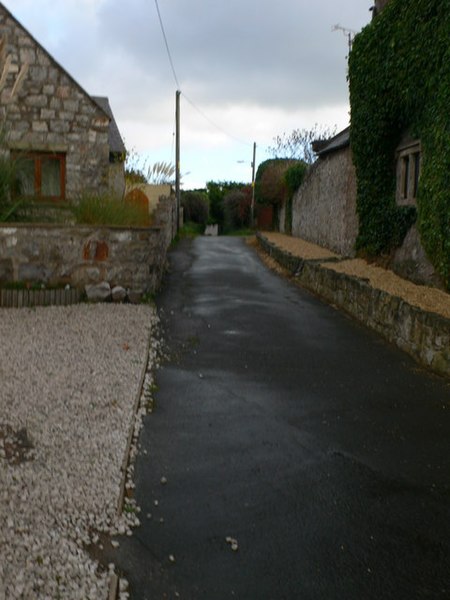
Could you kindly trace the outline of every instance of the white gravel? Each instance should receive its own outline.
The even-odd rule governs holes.
[[[157,315],[152,307],[142,305],[83,305],[29,309],[0,309],[0,599],[107,599],[110,572],[102,570],[87,554],[84,545],[97,542],[96,531],[127,533],[139,522],[133,509],[120,517],[116,515],[122,477],[121,467],[125,458],[130,427],[135,427],[135,442],[145,408],[141,403],[136,422],[134,412],[146,366],[145,387],[152,386],[151,369],[157,361],[157,342],[153,334],[157,327]],[[128,476],[133,477],[133,464],[128,467]],[[132,458],[138,452],[134,444]],[[146,353],[150,347],[148,366]]]

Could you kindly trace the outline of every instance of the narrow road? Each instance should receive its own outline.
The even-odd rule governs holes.
[[[118,562],[129,578],[133,599],[226,600],[403,600],[450,599],[450,383],[422,372],[407,356],[384,343],[380,338],[269,270],[241,238],[200,238],[180,243],[171,254],[171,271],[158,302],[170,358],[157,374],[156,411],[146,419],[136,470],[136,496],[143,523],[130,538],[121,539]]]

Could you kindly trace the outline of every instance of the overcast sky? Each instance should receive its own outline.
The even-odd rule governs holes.
[[[181,91],[181,167],[184,189],[204,186],[206,181],[251,181],[252,142],[257,144],[256,164],[270,157],[267,150],[276,135],[298,128],[310,128],[315,123],[343,128],[348,124],[348,89],[346,78],[347,39],[341,31],[331,31],[336,24],[357,32],[371,20],[370,0],[158,0],[178,84],[171,68],[159,22],[155,0],[2,0],[10,11],[78,82],[89,94],[108,96],[127,148],[149,164],[159,161],[174,162],[175,94],[178,85]]]

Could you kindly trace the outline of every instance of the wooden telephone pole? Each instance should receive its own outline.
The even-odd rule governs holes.
[[[180,170],[180,97],[181,93],[178,89],[176,92],[176,136],[175,177],[176,211],[176,231],[178,232],[180,225],[180,213],[181,209],[180,188],[181,179]]]
[[[255,224],[255,170],[256,162],[255,164],[256,158],[256,142],[254,142],[253,147],[252,173],[252,190],[251,209],[251,213],[250,224],[251,228],[254,228]]]

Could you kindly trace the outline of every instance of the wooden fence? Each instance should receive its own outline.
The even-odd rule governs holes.
[[[0,289],[0,307],[16,308],[42,306],[66,306],[80,302],[82,294],[80,290],[72,289],[33,290],[23,289],[18,290],[10,289]]]

